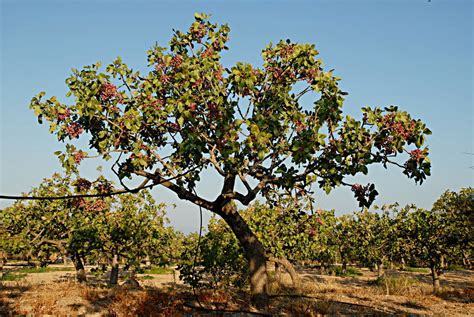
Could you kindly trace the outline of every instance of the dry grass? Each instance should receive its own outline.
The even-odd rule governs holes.
[[[391,274],[374,284],[375,277],[372,273],[365,271],[364,276],[348,278],[313,275],[304,276],[299,287],[294,287],[288,275],[283,274],[280,280],[273,279],[269,289],[273,295],[266,311],[273,315],[285,314],[289,316],[317,316],[323,314],[362,315],[474,315],[474,289],[472,285],[474,273],[467,272],[453,273],[446,278],[442,291],[435,296],[431,291],[431,286],[427,277],[418,273]],[[70,282],[61,282],[41,284],[30,284],[26,282],[4,282],[0,287],[0,315],[72,315],[105,316],[179,316],[187,314],[208,314],[213,310],[251,311],[248,294],[242,292],[220,291],[199,291],[196,298],[190,290],[178,285],[166,290],[150,286],[134,290],[119,287],[112,289],[91,285],[85,286]]]
[[[431,293],[431,288],[415,279],[410,277],[404,276],[386,276],[376,280],[374,283],[377,286],[380,293],[386,295],[399,295],[412,297],[413,296],[422,295]]]

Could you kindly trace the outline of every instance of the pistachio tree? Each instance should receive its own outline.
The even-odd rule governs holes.
[[[445,217],[440,213],[418,208],[412,206],[411,210],[406,220],[406,225],[409,230],[411,242],[414,246],[412,250],[412,256],[420,263],[429,267],[431,271],[433,288],[434,292],[438,292],[440,288],[440,276],[442,273],[442,261],[451,254],[450,253],[447,231],[449,227]]]
[[[111,198],[98,198],[92,199],[78,198],[73,200],[49,200],[17,201],[12,206],[2,210],[1,215],[2,226],[6,234],[5,241],[10,244],[10,248],[14,247],[13,252],[18,252],[28,259],[33,258],[39,259],[42,263],[48,264],[50,254],[60,254],[64,259],[71,257],[76,270],[78,281],[82,282],[86,280],[84,265],[84,258],[101,245],[98,229],[96,225],[98,220],[107,207]],[[30,194],[34,196],[65,196],[74,194],[99,193],[108,183],[101,177],[92,183],[81,178],[74,178],[70,175],[62,176],[56,173],[49,178],[45,178],[39,186],[31,190]]]
[[[119,265],[121,261],[126,267],[131,268],[133,272],[139,269],[142,261],[148,258],[155,262],[161,262],[159,258],[167,257],[164,253],[169,242],[168,230],[164,226],[166,220],[165,215],[165,205],[156,203],[148,191],[144,190],[136,194],[129,194],[120,196],[113,202],[111,206],[103,215],[100,220],[96,221],[96,225],[101,243],[101,247],[97,251],[101,253],[108,261],[112,267],[110,276],[109,285],[116,285],[118,281]]]
[[[265,298],[265,251],[262,244],[237,210],[235,201],[245,205],[272,189],[310,193],[312,184],[316,184],[328,193],[336,186],[351,186],[361,206],[367,206],[374,200],[377,193],[373,185],[348,184],[345,177],[368,173],[368,167],[373,164],[394,165],[419,184],[431,173],[427,147],[423,146],[426,135],[430,133],[423,122],[394,106],[383,108],[363,107],[361,120],[343,115],[342,109],[346,93],[339,88],[339,79],[332,70],[325,70],[314,45],[295,43],[288,40],[268,45],[262,52],[263,63],[259,67],[241,61],[232,66],[222,64],[221,55],[227,48],[230,29],[227,25],[218,25],[210,22],[206,14],[195,14],[195,20],[187,30],[174,32],[168,47],[155,45],[147,53],[148,68],[144,72],[136,71],[118,58],[103,69],[99,63],[75,69],[66,81],[71,99],[63,103],[56,97],[45,98],[44,91],[33,98],[30,104],[40,123],[46,120],[60,142],[89,137],[88,148],[78,148],[72,144],[66,145],[66,152],[59,155],[65,167],[73,168],[84,159],[97,156],[115,161],[114,171],[122,182],[128,178],[139,178],[169,188],[181,199],[189,201],[222,217],[239,240],[249,264],[251,292],[256,300]],[[216,186],[214,199],[207,199],[196,192],[202,171],[210,168],[223,178],[222,185]],[[394,158],[405,155],[406,159]]]
[[[336,247],[338,255],[342,265],[342,274],[346,274],[347,270],[347,264],[357,259],[358,243],[358,237],[356,231],[355,219],[352,215],[346,214],[337,218],[331,234],[331,241],[330,243]]]
[[[433,205],[432,211],[440,213],[447,219],[447,224],[449,228],[447,230],[447,237],[453,258],[452,260],[462,259],[462,264],[468,268],[472,267],[471,259],[474,253],[474,238],[472,233],[472,229],[474,226],[474,189],[469,187],[470,188],[462,188],[459,192],[451,191],[447,191],[441,195],[439,199]]]

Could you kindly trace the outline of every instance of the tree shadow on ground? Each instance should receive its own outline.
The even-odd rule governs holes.
[[[324,315],[349,316],[355,315],[360,316],[382,316],[405,315],[409,314],[409,312],[393,306],[389,307],[385,306],[383,308],[374,306],[372,302],[369,304],[362,304],[366,301],[356,296],[346,296],[347,300],[332,298],[328,296],[315,296],[293,295],[279,295],[274,297],[279,299],[280,303],[274,303],[278,308],[278,310],[286,311],[295,315],[303,315],[306,313],[316,313]],[[352,299],[363,303],[351,302]]]
[[[467,304],[474,303],[474,288],[469,288],[471,289],[450,290],[446,290],[439,292],[436,296],[445,300],[448,301]]]
[[[0,316],[14,316],[19,315],[14,306],[15,299],[25,292],[29,290],[30,286],[25,284],[17,283],[14,284],[10,283],[6,283],[0,282]]]
[[[458,271],[445,271],[440,277],[440,281],[441,287],[449,287],[457,289],[470,289],[474,288],[474,271],[464,270],[460,270]],[[417,280],[428,285],[432,285],[432,280],[431,273],[419,273],[400,271],[386,271],[391,276],[403,276],[416,279]]]

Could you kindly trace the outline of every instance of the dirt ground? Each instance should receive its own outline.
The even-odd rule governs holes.
[[[0,284],[0,316],[30,315],[121,316],[254,316],[251,312],[256,310],[248,305],[248,299],[246,294],[214,291],[201,292],[196,295],[180,282],[178,274],[154,274],[138,275],[140,289],[129,289],[123,285],[112,289],[105,287],[106,276],[100,277],[88,275],[88,284],[78,285],[74,280],[74,272],[62,272],[31,273],[18,281],[5,281]],[[315,274],[313,270],[299,270],[302,285],[297,289],[292,288],[289,277],[284,275],[279,282],[273,281],[271,288],[272,297],[265,313],[272,316],[360,315],[382,316],[395,315],[456,316],[474,316],[474,271],[451,271],[444,274],[441,281],[442,292],[436,295],[432,294],[430,275],[425,273],[387,271],[388,283],[375,284],[376,274],[365,269],[362,276],[350,277],[335,277]],[[219,313],[212,312],[218,309]]]

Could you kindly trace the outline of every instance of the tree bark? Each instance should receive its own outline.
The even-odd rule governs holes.
[[[378,278],[382,278],[384,275],[385,274],[384,265],[383,261],[381,261],[377,266],[377,276]]]
[[[119,266],[118,257],[116,254],[113,256],[112,263],[112,267],[109,282],[109,286],[114,286],[118,284],[118,280]]]
[[[431,267],[432,280],[433,284],[433,289],[434,293],[438,293],[440,289],[440,281],[438,267],[437,269],[436,265],[432,264]]]
[[[464,251],[462,253],[462,260],[464,268],[466,268],[471,269],[472,267],[471,262],[469,258],[469,253]]]
[[[400,266],[400,270],[405,270],[406,268],[406,263],[404,257],[402,257],[401,260]]]
[[[249,265],[250,283],[252,302],[259,307],[264,307],[268,301],[268,295],[266,289],[268,278],[267,276],[265,251],[262,243],[261,243],[245,221],[237,211],[235,207],[229,202],[218,212],[229,226],[235,235],[243,249],[244,253]]]
[[[347,262],[344,257],[342,260],[342,274],[346,274],[347,272]]]
[[[82,283],[87,281],[87,279],[84,266],[81,258],[79,254],[77,253],[75,253],[72,258],[73,263],[76,271],[76,278],[79,283]]]
[[[300,282],[298,274],[291,263],[286,259],[284,258],[278,258],[270,257],[269,260],[270,261],[275,263],[275,267],[276,271],[278,267],[279,270],[279,266],[283,266],[289,274],[292,280],[293,286],[294,288],[298,288],[300,284]]]

